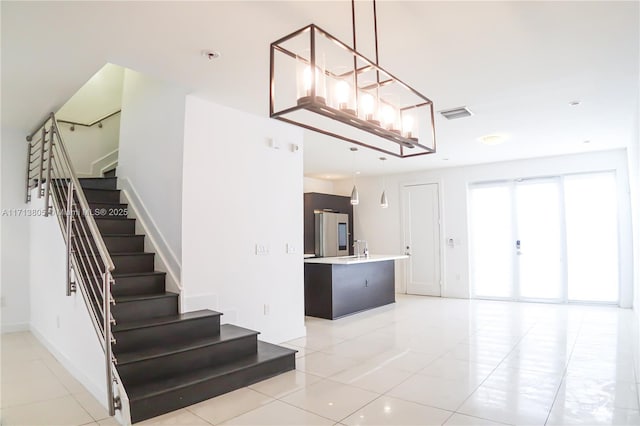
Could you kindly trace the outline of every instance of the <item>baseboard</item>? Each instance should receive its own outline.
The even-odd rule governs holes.
[[[55,348],[55,346],[49,342],[36,328],[31,328],[30,330],[32,334],[56,359],[70,374],[88,390],[105,409],[107,409],[105,401],[107,400],[106,392],[103,387],[96,384],[86,376],[86,375],[76,368],[72,361],[66,356]]]
[[[181,273],[181,263],[165,239],[139,195],[127,177],[118,177],[119,186],[129,205],[130,213],[137,219],[137,223],[141,226],[153,249],[159,262],[158,269],[167,273],[167,285],[170,290],[182,293],[182,287],[180,279]],[[181,299],[181,305],[183,304]]]
[[[7,333],[20,332],[25,331],[29,331],[30,327],[29,323],[21,323],[5,324],[3,323],[1,327],[1,332],[2,334]]]

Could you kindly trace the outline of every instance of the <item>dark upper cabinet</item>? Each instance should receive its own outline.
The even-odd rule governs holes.
[[[349,253],[353,255],[353,207],[350,203],[350,197],[319,193],[304,193],[304,253],[314,253],[315,249],[315,225],[314,210],[331,210],[336,212],[349,214]]]

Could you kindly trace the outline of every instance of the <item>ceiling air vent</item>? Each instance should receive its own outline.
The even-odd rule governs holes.
[[[473,115],[473,113],[466,107],[459,107],[457,108],[440,111],[440,114],[449,120],[461,118],[466,117]]]

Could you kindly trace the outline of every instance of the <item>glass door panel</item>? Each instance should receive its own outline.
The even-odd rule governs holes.
[[[557,178],[527,180],[515,183],[516,240],[514,246],[517,256],[518,284],[517,288],[519,299],[558,301],[563,299],[564,278],[563,257],[563,245],[560,194],[560,182]]]
[[[511,192],[510,187],[505,184],[485,185],[471,187],[470,200],[471,260],[472,292],[475,297],[508,298],[513,298],[513,252],[512,217]]]
[[[572,301],[607,302],[618,302],[619,298],[617,202],[615,174],[611,173],[565,176],[564,183],[568,262],[568,298]]]

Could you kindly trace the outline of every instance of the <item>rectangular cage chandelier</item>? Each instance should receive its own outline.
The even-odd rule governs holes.
[[[433,102],[377,65],[377,33],[376,38],[376,61],[371,61],[316,25],[311,24],[272,43],[270,50],[270,117],[394,156],[404,158],[436,153]]]

